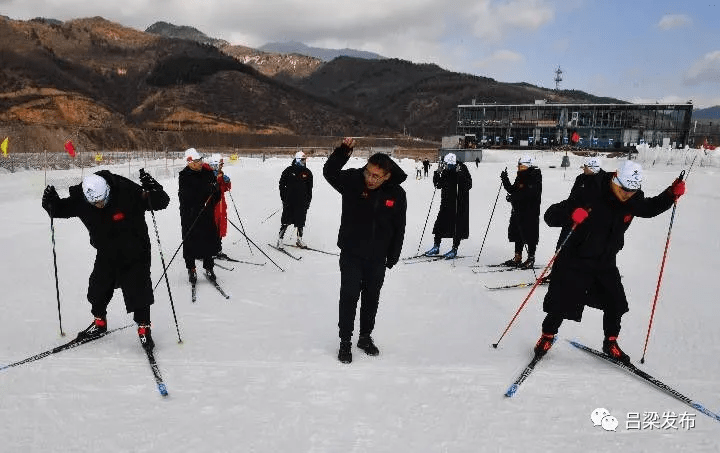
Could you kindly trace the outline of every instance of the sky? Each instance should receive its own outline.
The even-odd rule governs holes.
[[[86,292],[95,252],[79,219],[56,219],[54,236],[64,339],[59,334],[50,222],[39,201],[45,184],[54,184],[62,197],[89,172],[104,168],[137,181],[140,166],[155,176],[172,198],[167,209],[155,212],[159,241],[150,214],[146,215],[152,250],[152,281],[159,282],[151,312],[155,355],[170,394],[161,398],[133,328],[38,361],[0,371],[0,436],[2,453],[86,452],[425,453],[539,452],[720,452],[720,424],[633,376],[572,347],[566,340],[574,339],[596,349],[602,345],[602,313],[586,308],[582,323],[564,322],[558,340],[512,399],[502,396],[530,359],[541,329],[543,286],[537,289],[496,348],[491,348],[529,293],[529,288],[492,292],[485,287],[533,280],[532,270],[475,274],[469,266],[478,263],[497,263],[512,257],[513,245],[506,240],[511,207],[503,195],[493,211],[500,184],[499,172],[517,162],[517,151],[487,150],[478,168],[470,163],[470,237],[461,243],[459,260],[396,265],[386,273],[373,337],[382,353],[370,358],[353,345],[351,365],[338,363],[337,305],[340,280],[337,257],[289,248],[303,259],[294,261],[264,245],[276,239],[280,214],[265,220],[280,204],[276,181],[292,158],[240,158],[223,168],[233,181],[229,218],[236,221],[235,206],[251,239],[286,271],[280,271],[230,227],[222,249],[231,257],[266,264],[261,266],[222,262],[235,270],[216,269],[218,280],[231,297],[227,301],[200,275],[196,303],[190,302],[190,289],[181,253],[169,264],[168,277],[173,303],[161,275],[158,242],[168,263],[181,241],[177,177],[183,161],[143,160],[85,169],[0,171],[0,249],[6,258],[1,269],[0,365],[18,361],[66,341],[92,320]],[[712,411],[720,413],[720,334],[716,282],[720,258],[718,195],[720,152],[641,150],[637,159],[644,167],[643,191],[652,196],[665,189],[683,169],[687,170],[687,191],[678,204],[643,370]],[[671,215],[669,211],[651,219],[634,218],[617,259],[631,310],[623,317],[619,344],[637,363],[642,354]],[[303,240],[311,246],[335,253],[342,198],[321,176],[324,157],[310,157],[307,164],[316,177]],[[439,205],[430,178],[415,180],[413,160],[398,162],[410,176],[403,184],[409,200],[403,258],[431,247],[432,239],[422,223],[435,221]],[[567,196],[583,158],[570,154],[570,168],[560,168],[561,153],[531,152],[543,175],[542,211]],[[537,263],[549,263],[559,231],[541,221]],[[108,307],[109,329],[132,324],[118,289]],[[619,421],[613,432],[594,424],[591,414],[602,407]],[[623,159],[602,159],[602,168],[614,171]],[[352,157],[346,167],[361,167],[366,159]],[[295,232],[289,229],[285,242],[294,243]],[[441,253],[452,245],[445,238]]]
[[[715,0],[695,1],[659,0],[458,0],[451,2],[436,0],[279,0],[275,1],[227,0],[182,1],[178,0],[128,0],[120,3],[89,0],[0,0],[0,14],[23,20],[39,17],[67,20],[82,17],[101,16],[111,21],[142,30],[158,21],[195,27],[209,36],[226,40],[232,44],[259,47],[268,42],[298,41],[310,46],[330,48],[353,48],[420,63],[434,63],[448,70],[489,77],[504,82],[525,82],[547,88],[555,88],[555,71],[559,66],[563,70],[561,88],[581,90],[595,95],[613,97],[630,102],[693,103],[698,109],[720,104],[720,3]]]

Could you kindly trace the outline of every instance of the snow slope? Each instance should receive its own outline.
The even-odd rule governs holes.
[[[233,198],[249,236],[287,271],[281,272],[231,228],[223,249],[232,257],[266,263],[265,267],[236,264],[233,272],[217,269],[220,283],[232,297],[226,301],[201,277],[196,305],[190,302],[190,291],[180,253],[168,271],[182,341],[180,345],[165,283],[158,285],[152,313],[157,356],[171,396],[160,398],[133,328],[37,362],[0,371],[0,452],[362,452],[674,451],[712,452],[720,450],[720,424],[635,378],[570,346],[564,339],[575,339],[598,349],[602,341],[601,312],[588,308],[582,323],[565,322],[556,345],[512,399],[502,395],[528,361],[541,328],[543,287],[537,290],[497,349],[492,348],[529,289],[489,292],[485,286],[533,279],[530,271],[475,275],[468,266],[475,263],[500,184],[499,172],[507,166],[513,173],[517,153],[489,151],[478,169],[472,163],[471,237],[461,244],[460,254],[471,256],[454,262],[399,264],[387,273],[374,336],[382,355],[372,359],[356,348],[351,366],[337,362],[338,257],[290,249],[304,258],[297,263],[264,245],[276,238],[280,215],[262,221],[280,206],[276,182],[290,159],[241,159],[225,169],[233,182]],[[49,218],[39,204],[45,182],[56,184],[62,197],[67,195],[67,186],[80,181],[81,170],[29,172],[0,175],[0,248],[4,257],[0,281],[4,313],[0,320],[0,363],[11,363],[66,341],[91,322],[85,291],[94,256],[85,228],[76,218],[54,222],[64,337],[59,335]],[[644,370],[716,412],[720,411],[720,334],[715,279],[720,263],[720,242],[716,226],[720,218],[719,171],[706,153],[691,170],[687,195],[679,202]],[[670,218],[670,211],[654,219],[635,219],[618,260],[632,311],[624,316],[620,343],[635,361],[641,357]],[[322,178],[322,157],[307,160],[316,179],[305,239],[313,247],[335,252],[341,198]],[[434,190],[429,179],[414,180],[414,162],[405,159],[400,163],[408,173],[408,224],[403,256],[416,254]],[[566,197],[582,159],[571,155],[571,168],[560,169],[561,154],[535,152],[544,180],[542,209]],[[181,243],[176,178],[158,162],[152,169],[171,196],[170,207],[155,214],[166,262]],[[672,159],[658,151],[640,153],[646,170],[643,190],[653,196],[666,187],[693,159],[687,152]],[[502,191],[480,261],[492,264],[511,257],[512,247],[505,237],[510,210]],[[678,415],[689,412],[693,427],[627,429],[628,413]],[[541,223],[538,262],[548,263],[559,232]],[[614,433],[592,425],[589,414],[599,406],[608,409],[620,422]],[[110,328],[132,322],[117,291],[108,311]],[[428,249],[440,195],[436,195],[420,250]],[[120,165],[109,169],[138,180],[137,166]],[[153,253],[153,282],[162,275],[159,254]],[[603,168],[613,171],[620,161],[605,159]],[[151,216],[147,216],[152,244],[157,249]],[[362,166],[363,159],[352,159],[348,166]],[[230,219],[238,222],[230,199]],[[445,239],[441,253],[451,245]]]

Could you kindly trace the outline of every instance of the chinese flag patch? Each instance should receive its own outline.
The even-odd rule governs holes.
[[[396,202],[392,199],[387,199],[385,203],[386,207],[393,207],[395,203]]]
[[[112,217],[113,221],[122,221],[125,217],[123,212],[117,211]]]

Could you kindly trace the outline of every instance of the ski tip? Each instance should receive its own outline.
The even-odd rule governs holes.
[[[516,384],[512,384],[505,393],[504,395],[507,397],[512,397],[516,393],[518,389],[518,385]]]
[[[164,397],[170,396],[164,383],[159,383],[158,386],[158,390],[160,394]]]

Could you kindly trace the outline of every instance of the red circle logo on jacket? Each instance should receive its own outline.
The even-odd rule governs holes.
[[[393,207],[395,203],[395,200],[391,199],[387,199],[385,203],[386,207]]]

